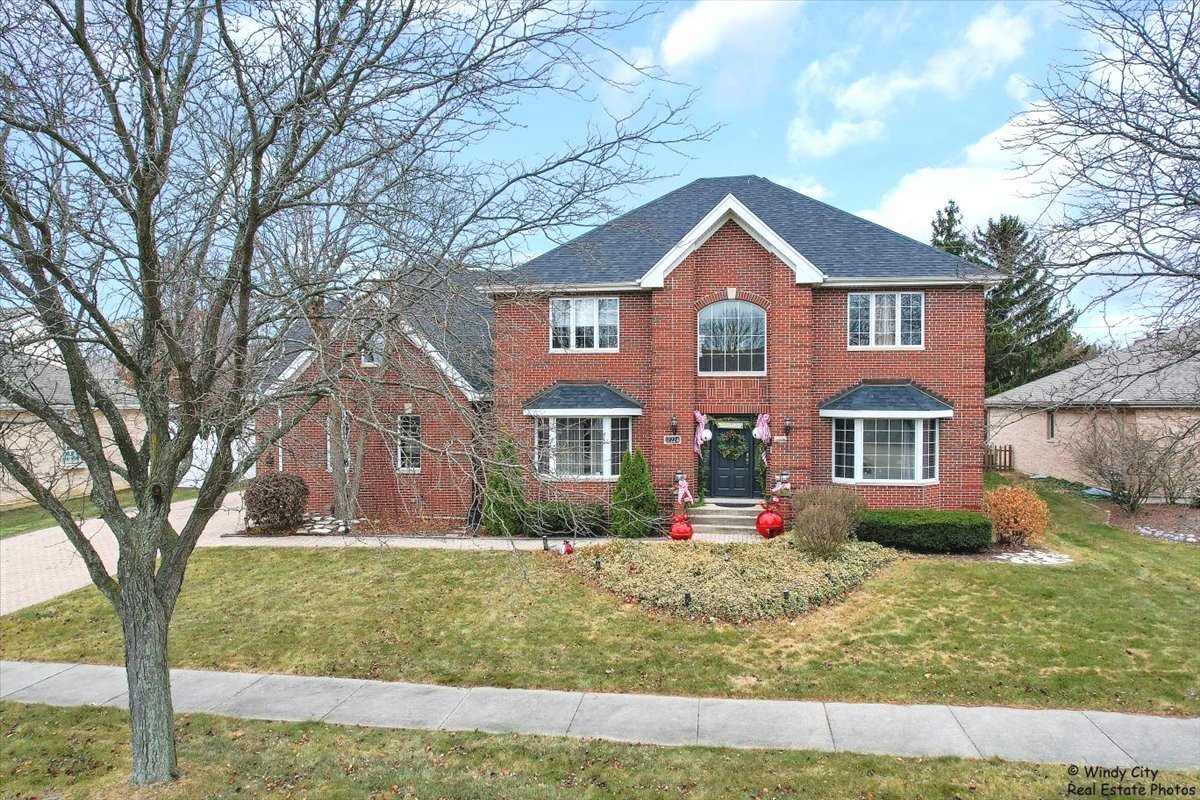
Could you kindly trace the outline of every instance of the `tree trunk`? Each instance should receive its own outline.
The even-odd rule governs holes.
[[[168,616],[155,591],[153,571],[148,574],[122,575],[120,583],[121,615],[124,636],[132,734],[132,783],[139,784],[170,782],[177,777],[176,750],[168,657]]]

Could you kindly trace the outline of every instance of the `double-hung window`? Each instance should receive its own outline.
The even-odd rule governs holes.
[[[350,420],[349,415],[343,414],[341,419],[340,432],[340,442],[343,466],[346,473],[350,472],[352,464],[350,453]],[[332,417],[327,416],[325,421],[326,443],[326,471],[333,472],[333,444],[332,433],[334,427]]]
[[[619,347],[619,299],[614,297],[606,298],[585,297],[581,298],[554,298],[550,300],[550,349],[555,352],[575,350],[590,351],[617,351]]]
[[[874,293],[849,293],[848,301],[847,345],[852,348],[886,347],[923,348],[924,298],[923,292],[878,292]]]
[[[891,418],[838,418],[833,420],[833,478],[835,482],[902,483],[934,482],[938,480],[938,462],[939,420],[932,418],[905,419]]]
[[[78,452],[72,448],[64,446],[62,452],[62,463],[64,467],[71,468],[77,467],[83,464],[82,458]]]
[[[538,473],[548,477],[570,479],[610,479],[619,476],[621,456],[631,449],[631,417],[540,417],[535,419],[535,462]]]
[[[373,367],[378,366],[383,362],[385,347],[385,337],[381,331],[375,330],[368,333],[364,338],[360,352],[360,362],[363,367]]]
[[[397,432],[397,472],[415,474],[421,471],[422,446],[421,441],[421,419],[419,415],[400,415],[398,419]]]

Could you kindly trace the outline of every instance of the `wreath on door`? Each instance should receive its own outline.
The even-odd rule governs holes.
[[[717,450],[722,459],[735,462],[743,460],[750,451],[740,430],[727,429],[721,432],[717,439]]]

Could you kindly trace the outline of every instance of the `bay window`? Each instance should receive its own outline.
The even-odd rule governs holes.
[[[619,346],[619,298],[588,298],[554,298],[550,300],[550,351],[586,350],[595,351],[617,351]]]
[[[922,292],[876,292],[872,293],[849,293],[848,298],[847,345],[853,348],[886,347],[907,347],[918,348],[923,346],[924,296]]]
[[[555,417],[535,418],[535,463],[538,473],[548,477],[562,478],[603,479],[615,478],[619,475],[621,455],[632,449],[631,417]]]
[[[909,483],[934,482],[938,480],[938,454],[939,424],[936,418],[903,419],[899,418],[835,418],[833,422],[833,478],[835,482]]]

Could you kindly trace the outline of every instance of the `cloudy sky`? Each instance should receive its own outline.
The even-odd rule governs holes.
[[[613,47],[631,62],[659,67],[669,83],[649,83],[625,94],[606,88],[596,98],[611,114],[629,110],[640,93],[676,101],[697,90],[693,119],[698,126],[722,125],[709,141],[687,147],[686,158],[663,154],[656,166],[673,176],[635,190],[625,204],[630,208],[698,177],[757,174],[926,242],[933,214],[951,198],[958,202],[970,228],[1002,213],[1014,213],[1034,224],[1046,213],[1047,203],[1015,168],[1016,154],[1003,148],[1013,115],[1027,108],[1034,96],[1029,84],[1045,80],[1051,62],[1074,61],[1072,49],[1083,43],[1082,34],[1067,24],[1061,8],[1052,2],[811,2],[763,0],[669,2],[613,41]],[[1087,309],[1077,328],[1089,340],[1128,339],[1142,328],[1136,310],[1111,306]],[[566,131],[572,121],[556,103],[535,107],[525,130]],[[637,73],[613,58],[599,67],[618,80],[634,80]],[[1089,297],[1072,296],[1078,308],[1088,306]]]
[[[694,177],[751,173],[761,175],[920,239],[928,239],[930,217],[953,196],[972,225],[1005,211],[1036,219],[1045,207],[1011,171],[1013,156],[1000,146],[1010,117],[1028,103],[1028,82],[1043,79],[1051,60],[1067,58],[1078,38],[1052,3],[820,3],[699,0],[665,5],[662,12],[625,34],[618,46],[633,62],[658,64],[670,78],[701,91],[694,117],[698,123],[718,122],[724,126],[711,140],[688,150],[692,160],[673,165],[681,174],[641,192],[643,200]]]

